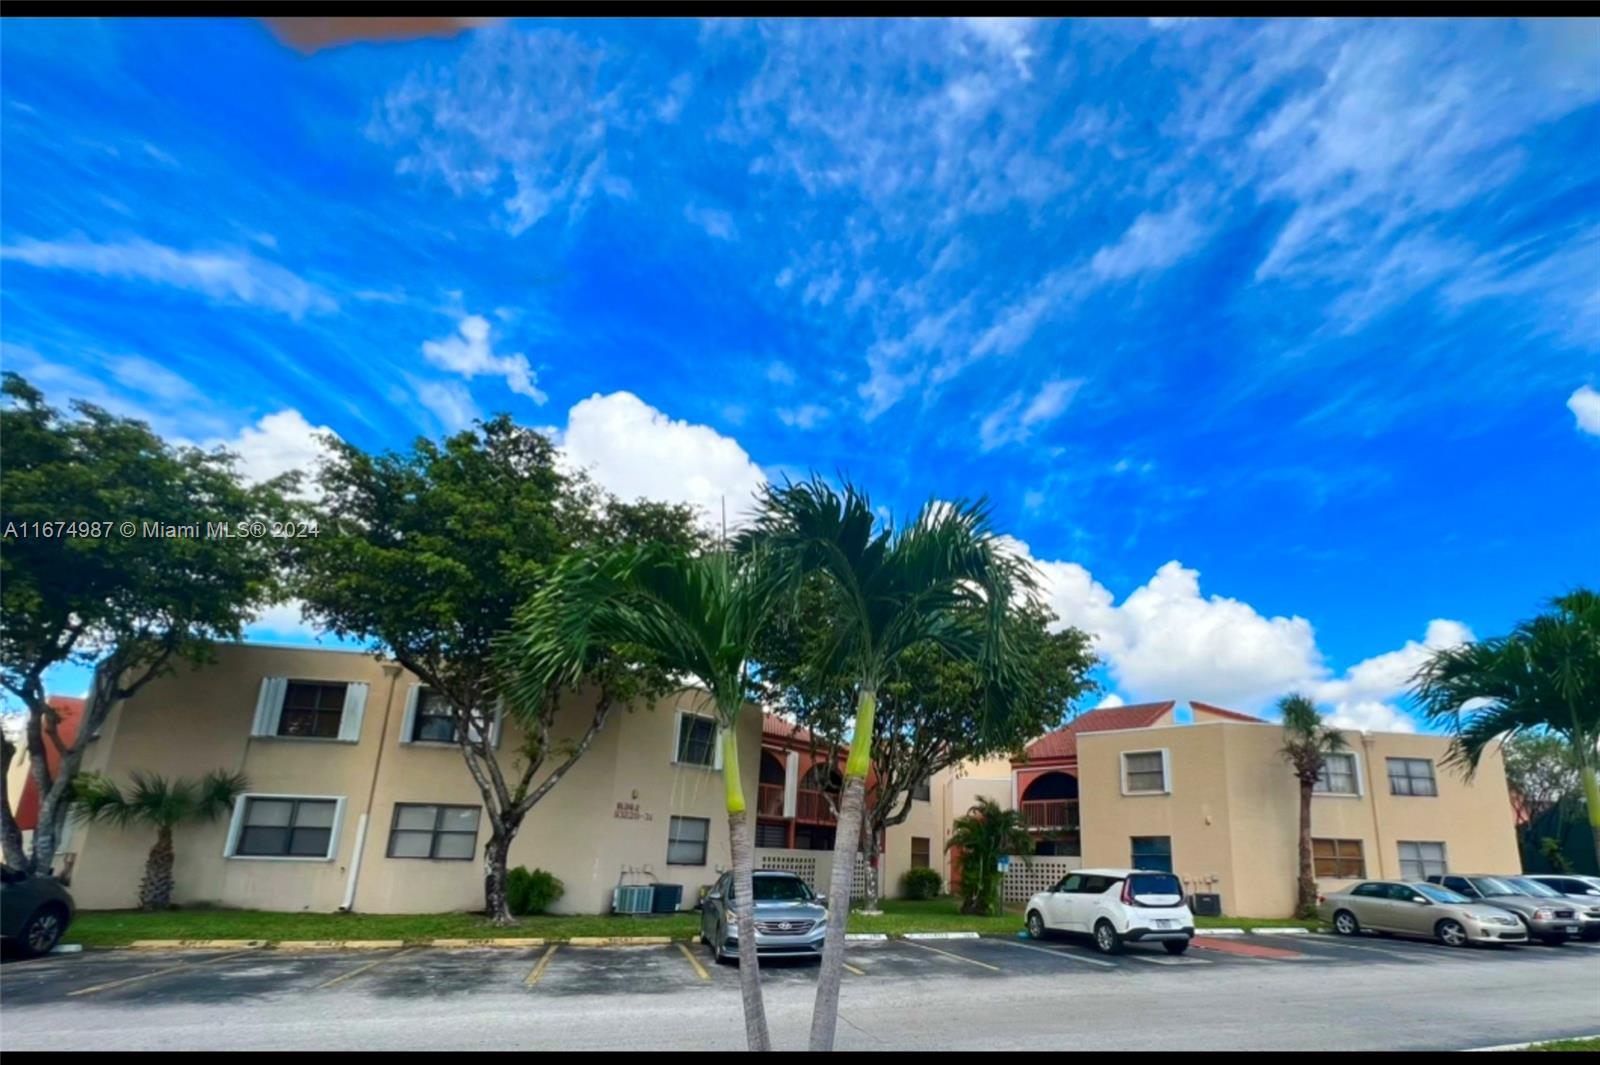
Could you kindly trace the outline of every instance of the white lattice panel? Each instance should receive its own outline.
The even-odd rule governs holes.
[[[1012,857],[1002,883],[1002,898],[1009,903],[1024,903],[1034,894],[1052,887],[1069,872],[1082,867],[1081,859],[1061,857],[1033,858],[1031,866],[1025,865],[1019,857]]]

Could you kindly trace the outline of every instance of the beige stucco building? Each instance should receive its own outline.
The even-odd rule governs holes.
[[[411,913],[482,909],[482,849],[489,828],[448,719],[434,714],[426,689],[398,665],[364,653],[253,644],[219,646],[214,664],[161,677],[112,712],[88,748],[84,766],[125,782],[134,771],[193,777],[214,768],[244,774],[250,789],[217,824],[181,827],[176,836],[177,903],[290,911]],[[1092,711],[1030,745],[1025,757],[971,763],[936,775],[881,843],[880,891],[893,898],[907,868],[930,865],[950,880],[953,863],[945,845],[953,823],[981,796],[1021,810],[1039,845],[1032,867],[1013,861],[1006,894],[1018,902],[1071,867],[1136,865],[1172,869],[1194,893],[1218,894],[1225,912],[1241,916],[1286,915],[1294,902],[1298,790],[1282,758],[1279,726],[1194,702],[1191,723],[1177,723],[1174,702]],[[649,707],[619,708],[569,774],[534,808],[512,846],[510,864],[549,870],[565,883],[557,912],[608,913],[618,884],[681,884],[685,907],[730,864],[717,731],[700,692],[688,689]],[[1330,886],[1358,878],[1521,868],[1499,751],[1491,751],[1471,782],[1446,763],[1447,740],[1436,736],[1349,732],[1313,803],[1318,879]],[[762,867],[795,870],[824,891],[831,865],[832,816],[817,792],[827,787],[828,763],[752,704],[738,725],[741,768]],[[60,859],[81,908],[133,907],[151,832],[75,824]],[[590,716],[587,702],[575,697],[558,722],[557,741],[577,735]],[[521,745],[514,721],[503,720],[494,738],[503,764],[513,767]]]

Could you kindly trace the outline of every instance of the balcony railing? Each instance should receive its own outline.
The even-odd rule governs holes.
[[[1078,828],[1078,800],[1045,800],[1023,801],[1019,804],[1025,826],[1029,831],[1052,832]]]
[[[819,790],[802,788],[798,790],[796,813],[797,820],[826,824],[836,824],[836,816],[826,794]]]
[[[760,783],[758,789],[758,815],[766,817],[783,817],[784,784],[778,784]]]

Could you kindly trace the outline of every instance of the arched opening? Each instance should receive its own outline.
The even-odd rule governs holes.
[[[1076,855],[1080,853],[1078,782],[1073,774],[1063,771],[1052,771],[1038,776],[1027,785],[1020,798],[1019,806],[1026,828],[1037,836],[1036,853],[1042,855]]]
[[[760,759],[757,814],[764,817],[783,817],[786,771],[783,761],[772,751],[763,748]]]
[[[835,825],[837,818],[836,811],[838,799],[842,791],[843,777],[837,768],[824,762],[818,762],[810,767],[802,777],[797,797],[796,820],[803,822],[830,825]]]

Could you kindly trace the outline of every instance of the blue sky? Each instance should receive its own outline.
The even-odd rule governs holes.
[[[909,21],[905,22],[504,22],[447,40],[351,45],[302,56],[253,21],[7,21],[0,34],[0,355],[59,402],[80,396],[144,418],[174,438],[233,446],[255,476],[314,459],[313,428],[381,449],[501,410],[559,435],[569,455],[618,492],[738,506],[763,477],[846,471],[897,513],[931,498],[989,495],[1001,524],[1039,561],[1057,612],[1098,635],[1116,698],[1197,698],[1253,710],[1300,686],[1349,723],[1409,728],[1400,687],[1426,647],[1499,632],[1572,584],[1600,582],[1600,25],[1594,22]],[[306,639],[288,608],[263,619],[257,636]]]

